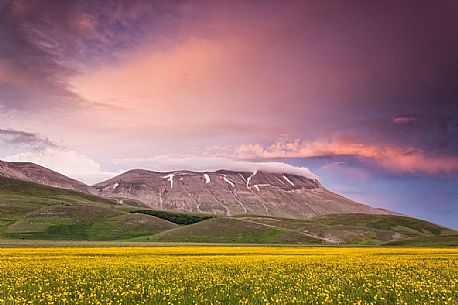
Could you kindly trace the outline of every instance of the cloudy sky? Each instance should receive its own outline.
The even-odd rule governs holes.
[[[267,166],[281,170],[296,170],[317,175],[326,187],[356,200],[458,228],[458,58],[458,3],[452,0],[424,1],[123,1],[16,1],[0,0],[0,160],[36,162],[91,184],[134,167],[162,170],[185,168],[198,170],[254,166],[252,162],[278,162]]]

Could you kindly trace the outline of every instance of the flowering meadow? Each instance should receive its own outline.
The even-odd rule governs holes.
[[[458,304],[458,249],[346,248],[254,247],[176,247],[59,248],[22,248],[0,249],[0,304],[6,304]]]

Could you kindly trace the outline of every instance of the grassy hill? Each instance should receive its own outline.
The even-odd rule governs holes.
[[[230,217],[221,217],[207,220],[194,224],[177,228],[172,230],[162,232],[156,235],[148,237],[149,240],[153,241],[188,242],[219,243],[250,243],[271,244],[278,243],[301,244],[321,244],[324,242],[317,238],[311,237],[298,231],[287,230],[280,227],[273,227],[247,221],[238,218]]]
[[[412,246],[458,246],[458,233],[454,231],[429,222],[408,217],[391,215],[339,214],[322,216],[307,220],[303,220],[251,215],[245,215],[229,217],[216,217],[211,215],[149,210],[130,205],[120,205],[117,200],[112,200],[73,191],[43,186],[38,184],[0,177],[0,239],[101,241],[120,240],[166,242],[229,243],[292,244],[308,244],[312,245],[331,244]]]
[[[388,242],[383,245],[387,246],[393,246],[416,247],[458,247],[458,233],[451,234],[453,235],[432,236],[416,238],[397,240]]]
[[[54,188],[8,178],[0,177],[0,239],[38,239],[61,240],[109,240],[124,239],[156,233],[176,227],[176,224],[156,217],[143,214],[132,214],[123,210],[116,202],[108,199],[68,190]]]
[[[429,235],[440,235],[444,232],[449,231],[448,229],[427,221],[404,216],[384,215],[351,214],[350,214],[337,214],[333,215],[327,215],[318,217],[313,220],[314,223],[328,225],[339,225],[350,224],[354,226],[380,230],[388,230],[404,234],[410,237]]]
[[[453,240],[453,236],[457,236],[457,232],[425,221],[403,216],[354,214],[336,214],[306,220],[302,220],[252,215],[229,217],[220,217],[203,221],[188,226],[184,226],[147,237],[138,238],[137,240],[147,240],[163,242],[167,241],[176,242],[235,243],[259,243],[263,244],[278,243],[303,244],[341,244],[364,245],[383,245],[390,242],[401,241],[405,242],[416,239],[420,242],[421,238],[434,240],[436,244],[442,241]]]

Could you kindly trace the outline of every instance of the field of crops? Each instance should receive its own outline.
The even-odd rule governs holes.
[[[146,248],[120,247],[113,248],[28,248],[0,249],[0,303],[9,304],[321,304],[458,304],[458,250],[454,249],[322,248],[250,247],[158,247]]]

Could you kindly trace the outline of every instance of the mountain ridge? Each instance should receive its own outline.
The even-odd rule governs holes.
[[[305,219],[326,214],[356,212],[375,214],[397,214],[390,211],[374,208],[351,200],[329,191],[320,184],[318,180],[300,175],[259,171],[248,172],[244,171],[221,170],[213,171],[191,171],[187,170],[160,172],[138,169],[133,169],[110,179],[93,185],[102,196],[112,198],[123,198],[137,200],[144,203],[148,207],[153,209],[183,211],[198,213],[206,213],[229,216],[241,214],[252,214]]]

